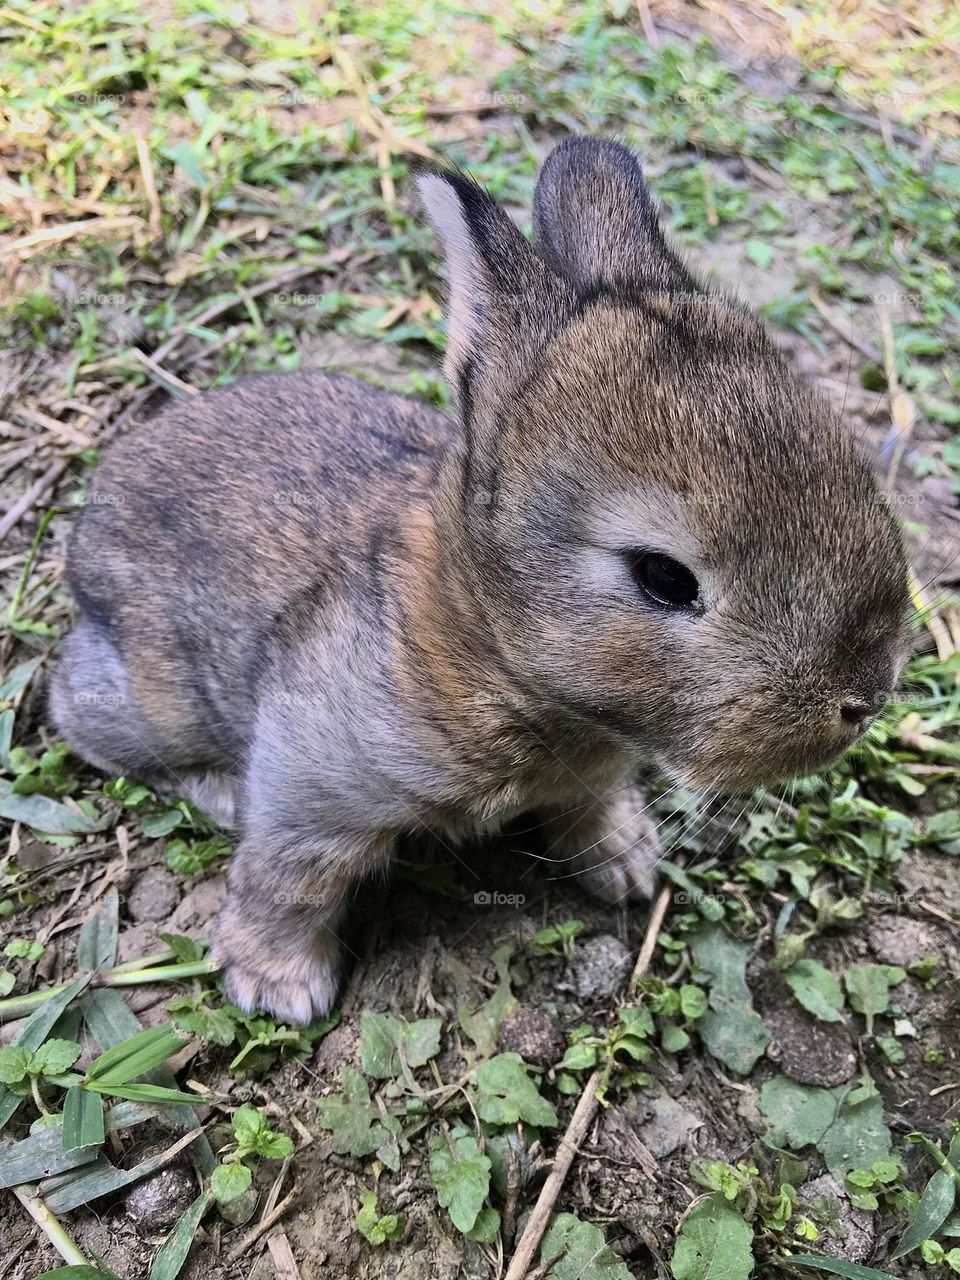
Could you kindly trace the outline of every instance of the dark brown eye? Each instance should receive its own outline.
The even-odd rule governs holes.
[[[683,564],[669,556],[654,552],[637,552],[632,554],[630,561],[634,579],[644,595],[659,606],[671,609],[687,609],[697,603],[699,596],[699,585],[695,576]]]

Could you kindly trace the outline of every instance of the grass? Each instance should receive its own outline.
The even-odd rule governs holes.
[[[709,38],[673,34],[668,6],[652,8],[655,42],[630,7],[516,3],[474,16],[446,0],[375,7],[342,3],[268,19],[233,4],[182,0],[147,23],[133,0],[62,5],[14,0],[0,8],[5,170],[0,180],[0,236],[4,242],[2,472],[9,482],[0,570],[8,603],[0,652],[0,812],[11,826],[10,852],[0,867],[0,917],[8,947],[0,1014],[30,1017],[29,1047],[94,1040],[105,1054],[140,1033],[121,991],[165,971],[171,1021],[191,1047],[193,1080],[229,1079],[237,1097],[201,1093],[223,1130],[197,1165],[203,1190],[152,1265],[157,1280],[177,1275],[202,1218],[217,1211],[238,1250],[260,1195],[310,1158],[307,1141],[274,1096],[287,1064],[306,1061],[333,1023],[298,1031],[230,1008],[198,943],[171,935],[167,951],[114,967],[120,905],[107,893],[74,958],[48,924],[85,871],[161,838],[167,865],[186,881],[218,869],[230,847],[188,805],[162,803],[132,780],[99,779],[52,739],[42,716],[41,680],[70,615],[62,580],[62,538],[102,448],[127,421],[169,394],[182,396],[257,369],[293,368],[319,352],[442,406],[449,400],[435,369],[443,342],[432,243],[410,201],[409,163],[427,157],[464,164],[506,204],[528,210],[538,164],[553,140],[575,130],[621,135],[641,149],[674,239],[709,262],[734,253],[756,280],[773,279],[766,317],[882,407],[892,386],[888,468],[909,530],[916,482],[932,476],[947,494],[960,494],[957,101],[945,75],[957,50],[956,16],[945,6],[757,7],[783,54],[802,59],[797,80],[747,78]],[[918,652],[896,700],[850,759],[782,796],[757,796],[736,822],[705,821],[694,796],[663,795],[675,890],[650,973],[591,1025],[565,1027],[566,1048],[546,1070],[497,1051],[497,1032],[522,997],[518,973],[568,976],[583,938],[574,921],[551,919],[549,939],[525,920],[508,954],[497,952],[456,1018],[404,1018],[360,1010],[358,1065],[327,1082],[313,1127],[362,1179],[354,1226],[370,1251],[405,1254],[395,1183],[416,1172],[456,1246],[497,1276],[516,1239],[516,1215],[535,1198],[538,1143],[549,1152],[586,1082],[599,1080],[605,1101],[625,1105],[661,1061],[702,1062],[755,1083],[770,1143],[742,1130],[743,1158],[691,1166],[654,1250],[637,1235],[610,1255],[603,1214],[557,1212],[540,1255],[546,1274],[621,1277],[672,1261],[675,1280],[698,1280],[708,1245],[739,1275],[754,1264],[767,1276],[836,1240],[832,1208],[803,1207],[802,1190],[824,1166],[895,1243],[916,1238],[909,1257],[951,1267],[950,1098],[959,1078],[955,1044],[897,1004],[908,988],[922,1007],[955,989],[949,952],[900,968],[857,961],[885,912],[957,933],[955,909],[902,887],[908,861],[932,856],[955,881],[960,853],[960,614],[930,577],[923,546],[931,530],[918,533]],[[770,1034],[757,990],[773,981],[827,1033],[835,1021],[854,1030],[856,1078],[834,1090],[764,1078]],[[49,1128],[78,1087],[40,1056],[9,1058],[21,1155],[45,1168]],[[69,1182],[25,1180],[16,1193],[69,1263],[85,1256],[58,1219],[109,1183]],[[915,1154],[892,1124],[897,1082],[911,1075],[945,1102]],[[809,1127],[776,1133],[785,1087]],[[243,1111],[251,1079],[273,1113]],[[92,1102],[69,1101],[70,1123],[95,1120]],[[128,1120],[133,1098],[109,1104],[107,1122]],[[840,1136],[855,1137],[859,1164],[842,1159]],[[34,831],[54,859],[27,858]],[[53,957],[61,983],[40,977]],[[171,1072],[153,1088],[183,1087]]]

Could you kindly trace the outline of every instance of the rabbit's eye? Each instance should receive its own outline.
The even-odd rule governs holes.
[[[646,596],[660,606],[672,609],[685,609],[695,605],[699,596],[699,585],[695,576],[680,562],[664,554],[643,551],[632,553],[630,559],[631,567],[635,581]]]

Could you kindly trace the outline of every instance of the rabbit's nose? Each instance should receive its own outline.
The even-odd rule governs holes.
[[[839,711],[841,720],[845,726],[859,734],[867,727],[874,714],[874,707],[865,700],[855,697],[845,697],[840,701]]]

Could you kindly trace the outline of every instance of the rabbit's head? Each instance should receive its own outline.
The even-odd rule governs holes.
[[[499,206],[476,185],[458,173],[429,173],[418,179],[422,198],[445,249],[450,288],[446,372],[457,395],[463,430],[447,515],[455,503],[470,584],[493,632],[507,672],[524,691],[647,755],[678,780],[721,789],[740,789],[813,769],[850,745],[884,704],[900,674],[906,651],[907,577],[901,539],[871,470],[820,397],[791,373],[757,321],[737,303],[699,287],[665,243],[636,157],[620,144],[582,139],[561,144],[548,158],[535,192],[533,248]]]

